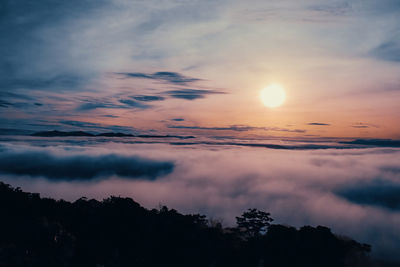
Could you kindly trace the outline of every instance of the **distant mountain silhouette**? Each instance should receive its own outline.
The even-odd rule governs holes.
[[[138,266],[225,267],[287,267],[292,266],[323,267],[361,267],[374,266],[368,256],[371,246],[336,236],[328,228],[320,226],[316,227],[305,226],[298,230],[294,227],[272,224],[270,214],[254,209],[250,209],[237,218],[238,226],[233,228],[223,228],[220,223],[207,220],[202,214],[184,215],[164,206],[157,209],[147,210],[130,198],[112,197],[99,201],[91,199],[81,198],[72,203],[62,200],[57,201],[49,198],[41,198],[39,194],[27,193],[0,182],[0,266],[27,267],[65,266],[94,267],[102,266],[107,267]]]
[[[194,136],[185,136],[169,135],[138,135],[135,137],[146,138],[169,138],[186,139],[191,139],[196,137]]]
[[[354,139],[356,140],[348,141],[343,141],[338,143],[346,144],[365,145],[371,146],[386,147],[400,147],[400,140],[386,139]]]
[[[112,137],[132,137],[135,135],[129,134],[128,134],[117,132],[116,133],[112,132],[109,132],[105,133],[101,133],[94,136]]]
[[[69,132],[53,130],[54,131],[44,131],[38,132],[31,134],[31,136],[44,137],[77,137],[81,136],[90,137],[130,137],[151,138],[168,138],[187,139],[196,138],[193,136],[188,136],[166,135],[135,135],[117,132],[110,132],[95,134],[90,133],[82,131],[71,131]]]

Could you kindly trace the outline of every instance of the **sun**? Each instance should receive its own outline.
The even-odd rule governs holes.
[[[260,98],[265,107],[274,108],[280,106],[284,103],[286,96],[284,88],[281,85],[277,84],[270,84],[265,88],[261,90]]]

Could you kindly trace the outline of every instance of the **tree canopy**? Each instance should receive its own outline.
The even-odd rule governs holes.
[[[250,208],[237,219],[238,226],[232,231],[213,221],[208,220],[204,215],[194,214],[184,215],[175,210],[165,207],[149,210],[142,207],[132,199],[112,196],[102,201],[91,199],[81,198],[74,202],[45,198],[41,198],[39,194],[29,193],[0,182],[0,267],[45,267],[49,266],[78,267],[137,267],[141,266],[208,267],[240,267],[323,266],[327,267],[370,266],[368,255],[370,247],[350,239],[339,238],[327,228],[306,226],[299,229],[292,227],[271,224],[272,220],[269,213]]]
[[[238,229],[243,232],[244,235],[248,237],[256,237],[265,234],[270,224],[274,220],[270,217],[270,213],[258,210],[254,208],[253,209],[249,209],[243,213],[240,217],[236,217]]]

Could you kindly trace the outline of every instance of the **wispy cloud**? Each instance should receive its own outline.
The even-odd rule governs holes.
[[[400,62],[400,42],[399,38],[382,43],[371,51],[371,55],[379,59],[387,61],[396,62]]]
[[[135,95],[137,96],[132,96],[130,97],[138,101],[148,102],[157,101],[161,101],[165,100],[165,98],[161,96],[149,95]]]
[[[34,101],[36,101],[37,100],[33,97],[25,94],[10,92],[3,91],[5,92],[0,91],[0,107],[7,108],[13,107],[16,108],[31,108],[37,106],[41,106],[42,104]]]
[[[84,101],[84,103],[78,105],[78,106],[75,111],[88,111],[98,109],[128,109],[126,108],[135,109],[147,109],[152,107],[153,106],[149,105],[130,99],[124,98],[125,99],[120,99],[115,103],[111,101],[107,100],[95,100],[97,99],[90,100],[88,99]]]
[[[353,10],[352,6],[349,2],[345,1],[336,1],[323,3],[323,1],[322,0],[320,4],[312,5],[308,6],[308,10],[316,12],[326,16],[343,16],[348,14],[352,12]]]
[[[151,107],[150,105],[144,104],[137,101],[136,101],[129,99],[120,99],[119,102],[128,106],[132,108],[146,109]]]
[[[76,110],[79,111],[87,111],[102,108],[122,108],[122,105],[116,105],[111,103],[107,103],[95,101],[91,102],[90,101],[86,101],[85,103],[79,105]]]
[[[205,130],[226,131],[235,131],[239,132],[246,131],[252,131],[256,130],[273,131],[290,132],[299,133],[305,133],[306,131],[307,130],[299,129],[291,129],[275,127],[260,127],[241,125],[234,125],[223,127],[211,127],[195,126],[173,125],[169,125],[168,128],[179,129],[184,129],[201,130]]]
[[[103,131],[105,131],[103,130],[110,131],[125,132],[130,133],[138,131],[135,128],[131,127],[116,125],[109,125],[105,124],[88,122],[71,120],[61,120],[59,122],[61,125],[65,125],[74,127],[81,130]]]
[[[311,123],[307,123],[307,125],[316,126],[329,126],[331,125],[327,123],[313,122]]]
[[[183,85],[195,82],[201,80],[197,78],[188,77],[176,72],[171,72],[166,71],[162,72],[149,73],[133,72],[125,72],[115,73],[122,76],[126,78],[138,78],[155,80],[165,82],[172,84]]]
[[[205,98],[205,96],[215,94],[225,94],[225,92],[211,90],[197,89],[179,89],[177,90],[172,90],[164,92],[166,94],[174,98],[189,100],[194,100],[198,99]]]
[[[0,99],[0,107],[6,108],[12,106],[12,103],[5,101]]]

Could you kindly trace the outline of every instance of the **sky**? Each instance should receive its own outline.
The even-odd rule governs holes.
[[[1,0],[0,9],[0,181],[53,198],[73,201],[83,196],[100,199],[113,195],[130,197],[149,209],[164,204],[185,213],[200,213],[223,222],[224,227],[233,225],[235,216],[252,207],[270,212],[277,223],[331,227],[332,231],[372,245],[372,256],[379,258],[400,260],[400,168],[400,2],[396,0],[308,0],[252,1],[202,0],[72,0],[68,1],[40,0]],[[282,87],[287,97],[282,104],[273,108],[264,105],[261,97],[263,89]],[[36,131],[84,131],[94,136],[32,136]],[[131,136],[109,137],[98,133],[128,133]]]
[[[127,1],[121,0],[99,1],[45,1],[5,0],[0,4],[2,37],[0,41],[0,121],[3,129],[26,130],[82,130],[99,132],[110,131],[167,134],[195,133],[200,135],[299,136],[362,138],[400,138],[400,128],[398,123],[400,87],[400,21],[400,4],[397,0],[363,1],[186,1]],[[276,82],[286,89],[286,101],[282,106],[273,109],[264,107],[260,99],[260,90]],[[244,126],[240,132],[232,130],[232,126]]]

